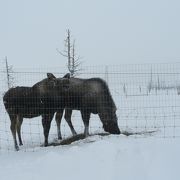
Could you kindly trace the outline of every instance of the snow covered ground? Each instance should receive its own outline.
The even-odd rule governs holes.
[[[60,179],[66,180],[79,179],[83,179],[90,180],[95,179],[112,180],[116,179],[133,180],[157,180],[161,179],[166,180],[172,179],[173,180],[179,180],[180,176],[179,166],[180,158],[179,152],[180,150],[180,139],[165,139],[146,136],[139,138],[133,136],[129,137],[123,135],[117,136],[110,136],[102,137],[96,136],[65,146],[41,148],[35,148],[33,152],[24,152],[20,151],[18,152],[4,153],[0,154],[0,164],[1,180],[10,180],[14,179],[23,180],[30,180],[35,179],[39,180]]]
[[[86,69],[87,74],[82,77],[102,77],[108,82],[111,92],[117,106],[117,114],[120,129],[125,131],[134,132],[155,130],[156,132],[152,134],[126,136],[122,135],[116,136],[111,135],[103,137],[96,135],[74,143],[70,145],[44,148],[39,146],[43,143],[43,135],[40,117],[28,120],[24,120],[22,128],[22,134],[24,145],[21,147],[19,152],[14,152],[12,137],[9,128],[9,120],[2,103],[2,94],[7,88],[1,75],[0,83],[3,85],[0,88],[1,99],[0,97],[0,164],[1,180],[24,179],[28,180],[37,179],[39,180],[60,179],[66,180],[79,179],[93,180],[91,179],[116,180],[120,179],[127,180],[156,180],[165,179],[180,180],[180,174],[179,168],[180,156],[180,95],[178,95],[176,88],[170,88],[179,84],[179,74],[180,64],[171,67],[168,65],[164,67],[162,66],[153,67],[153,74],[151,74],[152,66],[122,66],[111,68],[108,75],[96,69]],[[45,77],[44,73],[39,74],[35,73],[23,74],[17,73],[15,78],[18,85],[30,85]],[[92,114],[90,122],[90,133],[103,132],[102,125],[98,117]],[[78,133],[82,133],[84,128],[80,115],[78,111],[74,111],[72,116],[73,124]],[[161,84],[170,87],[166,89],[153,90],[149,93],[147,88],[151,77],[154,84],[160,82]],[[53,120],[49,138],[50,142],[57,138],[55,121]],[[63,138],[71,135],[69,128],[63,119],[62,126],[62,132]]]

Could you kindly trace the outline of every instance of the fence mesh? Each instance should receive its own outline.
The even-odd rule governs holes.
[[[94,77],[98,77],[104,79],[108,85],[113,98],[117,107],[118,124],[122,131],[130,131],[135,132],[156,130],[158,132],[153,136],[163,138],[176,138],[180,137],[180,63],[174,64],[145,64],[131,65],[83,67],[78,77],[85,79]],[[4,93],[8,90],[7,81],[7,73],[5,69],[0,69],[0,147],[0,151],[14,151],[13,138],[10,129],[10,121],[2,100]],[[40,146],[44,141],[43,130],[41,122],[41,116],[29,119],[24,119],[22,127],[22,133],[23,145],[20,150],[31,151]],[[62,77],[66,73],[63,69],[55,67],[57,68],[37,69],[15,69],[10,74],[13,78],[14,86],[31,86],[45,78],[47,72],[51,72],[58,77]],[[72,123],[75,129],[78,133],[82,133],[84,131],[84,127],[81,116],[79,111],[73,109],[72,119]],[[99,132],[103,132],[102,123],[97,115],[91,114],[90,123],[90,133]],[[57,130],[55,120],[53,119],[51,126],[49,137],[49,142],[54,141],[57,137]],[[61,126],[62,137],[65,138],[71,135],[71,131],[63,118]]]

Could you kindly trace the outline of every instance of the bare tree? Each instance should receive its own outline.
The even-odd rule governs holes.
[[[7,82],[7,86],[9,90],[12,86],[13,88],[14,78],[12,75],[13,71],[13,67],[11,66],[9,66],[8,61],[6,56],[5,59],[5,66],[6,72]]]
[[[65,40],[65,50],[62,52],[57,49],[58,53],[67,58],[68,62],[67,66],[70,73],[71,77],[75,76],[81,69],[80,68],[81,63],[80,61],[81,57],[76,55],[75,48],[75,41],[74,39],[72,44],[71,38],[71,34],[69,28],[67,31],[67,38]]]

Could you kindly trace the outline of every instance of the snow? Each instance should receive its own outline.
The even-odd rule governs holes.
[[[41,118],[25,119],[22,126],[22,136],[24,145],[20,147],[20,152],[15,152],[13,148],[13,142],[9,127],[10,122],[2,102],[2,95],[0,98],[0,113],[1,117],[0,124],[0,180],[10,180],[14,179],[23,180],[38,180],[61,179],[66,180],[79,179],[94,180],[92,179],[117,180],[121,179],[126,180],[156,180],[165,179],[180,180],[180,174],[179,168],[180,156],[180,97],[177,92],[176,88],[179,84],[179,74],[180,64],[176,64],[171,67],[168,65],[139,65],[108,67],[109,73],[108,78],[104,74],[104,67],[101,69],[94,67],[86,70],[87,75],[83,73],[83,78],[95,76],[105,78],[108,83],[117,108],[118,121],[120,129],[130,132],[146,131],[155,130],[156,132],[152,134],[127,136],[122,135],[98,136],[91,136],[84,140],[78,141],[70,145],[53,147],[39,147],[43,142],[43,135],[41,122]],[[34,73],[24,74],[15,73],[16,84],[26,86],[30,86],[45,77],[45,73],[38,74]],[[98,116],[92,115],[90,121],[90,133],[98,132],[103,132],[102,125]],[[72,122],[77,132],[82,133],[84,128],[79,111],[73,111]],[[149,93],[147,88],[151,77],[151,71],[153,72],[152,76],[152,80],[155,84],[159,81],[164,85],[174,88],[156,90],[154,89]],[[71,132],[64,119],[61,126],[63,138],[70,136]],[[57,138],[56,125],[53,119],[49,137],[50,142]],[[7,90],[3,75],[1,78],[0,96]]]
[[[1,180],[9,180],[13,179],[24,180],[24,179],[29,180],[36,179],[40,180],[59,179],[67,180],[78,179],[84,179],[88,180],[97,179],[109,180],[113,179],[153,180],[160,179],[167,180],[171,179],[176,180],[180,178],[179,164],[180,160],[179,152],[180,148],[180,139],[165,139],[146,136],[137,139],[135,136],[127,137],[123,135],[115,136],[111,135],[104,137],[96,136],[87,138],[87,139],[76,142],[71,145],[65,146],[41,148],[37,148],[32,152],[16,152],[2,153],[0,156],[0,164]]]

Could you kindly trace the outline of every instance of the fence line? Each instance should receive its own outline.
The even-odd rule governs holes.
[[[180,64],[176,63],[177,64],[171,64],[123,65],[119,66],[89,67],[83,67],[79,77],[84,78],[99,77],[107,81],[111,93],[117,107],[117,113],[119,126],[121,130],[133,131],[133,132],[153,130],[157,130],[153,137],[168,138],[180,138]],[[9,126],[10,126],[10,121],[3,104],[2,99],[3,95],[7,90],[6,75],[6,71],[0,68],[0,114],[1,118],[0,123],[0,151],[13,151],[13,141]],[[24,145],[21,149],[25,151],[33,150],[43,143],[43,131],[41,123],[41,117],[30,119],[23,120],[22,133]],[[11,74],[14,79],[14,86],[31,86],[46,77],[46,72],[53,72],[57,77],[61,77],[65,74],[63,69],[58,72],[55,67],[55,70],[46,68],[39,71],[29,69],[28,71],[21,69],[14,70]],[[73,111],[72,118],[72,122],[77,132],[79,133],[84,131],[84,127],[79,111]],[[90,132],[103,132],[102,125],[98,116],[92,114],[90,121]],[[70,129],[65,121],[63,120],[61,128],[62,130],[62,134],[64,138],[71,135]],[[50,141],[57,139],[56,125],[53,119],[49,137]],[[145,137],[136,135],[135,137]]]

